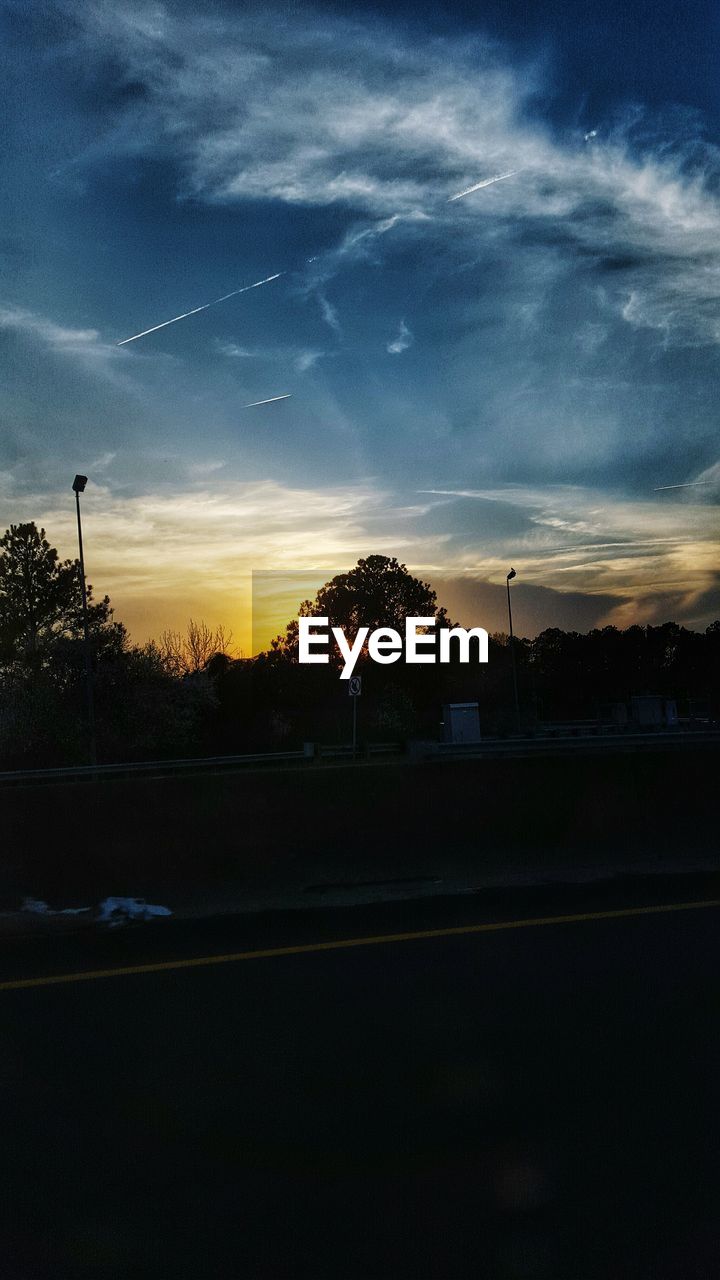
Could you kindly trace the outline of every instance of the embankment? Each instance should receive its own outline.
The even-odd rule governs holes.
[[[389,874],[417,874],[421,866],[441,867],[458,853],[482,870],[501,868],[506,857],[531,869],[606,859],[612,868],[644,858],[708,856],[718,849],[717,751],[688,751],[680,753],[510,760],[472,760],[412,765],[407,762],[296,768],[15,786],[0,790],[0,902],[10,908],[25,894],[57,902],[95,899],[110,893],[166,897],[223,882],[246,886],[284,875],[289,866],[317,877],[325,864],[343,868],[347,878],[376,868],[378,880]]]

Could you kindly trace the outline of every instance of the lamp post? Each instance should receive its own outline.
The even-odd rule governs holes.
[[[91,657],[88,618],[87,599],[80,508],[80,493],[84,492],[88,477],[77,474],[74,479],[72,487],[75,493],[77,518],[79,553],[79,573],[82,603],[84,643],[85,684],[90,763],[94,767],[97,762],[93,694]]]
[[[516,571],[512,567],[506,578],[507,597],[509,625],[509,639],[511,654],[516,724],[516,728],[519,729],[520,715],[517,680],[516,661],[514,645],[511,603],[510,588],[510,580],[516,577]]]

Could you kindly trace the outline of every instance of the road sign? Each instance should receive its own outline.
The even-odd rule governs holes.
[[[354,676],[349,679],[349,696],[355,698],[360,697],[362,690],[362,677],[358,676]]]

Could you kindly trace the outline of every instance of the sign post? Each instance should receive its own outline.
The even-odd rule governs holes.
[[[362,677],[358,676],[354,676],[350,678],[348,691],[349,695],[352,700],[353,713],[352,722],[352,747],[353,761],[356,757],[357,745],[357,711],[358,699],[361,695],[362,687]]]

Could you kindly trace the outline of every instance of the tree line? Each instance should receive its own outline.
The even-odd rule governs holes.
[[[249,660],[236,652],[231,632],[191,619],[184,633],[165,629],[156,641],[134,645],[106,595],[97,601],[88,585],[88,621],[99,760],[124,761],[300,747],[303,741],[347,742],[350,728],[348,689],[334,666],[300,666],[297,661],[298,621],[293,619],[265,652]],[[0,540],[0,769],[80,763],[87,761],[87,728],[84,705],[84,638],[78,561],[61,560],[42,529],[31,523],[11,526]],[[603,627],[584,634],[551,628],[530,639],[513,640],[523,725],[602,716],[610,705],[644,693],[665,694],[695,715],[717,717],[720,707],[720,621],[699,633],[669,622],[659,626]],[[490,637],[488,665],[414,666],[403,661],[380,667],[362,654],[355,672],[364,678],[359,720],[362,739],[378,741],[438,736],[444,703],[477,700],[485,734],[505,734],[515,729],[510,640],[498,632]],[[352,636],[359,626],[403,628],[407,616],[433,617],[438,628],[453,626],[430,584],[415,577],[396,558],[373,555],[324,585],[314,599],[301,602],[297,616],[323,616]]]

